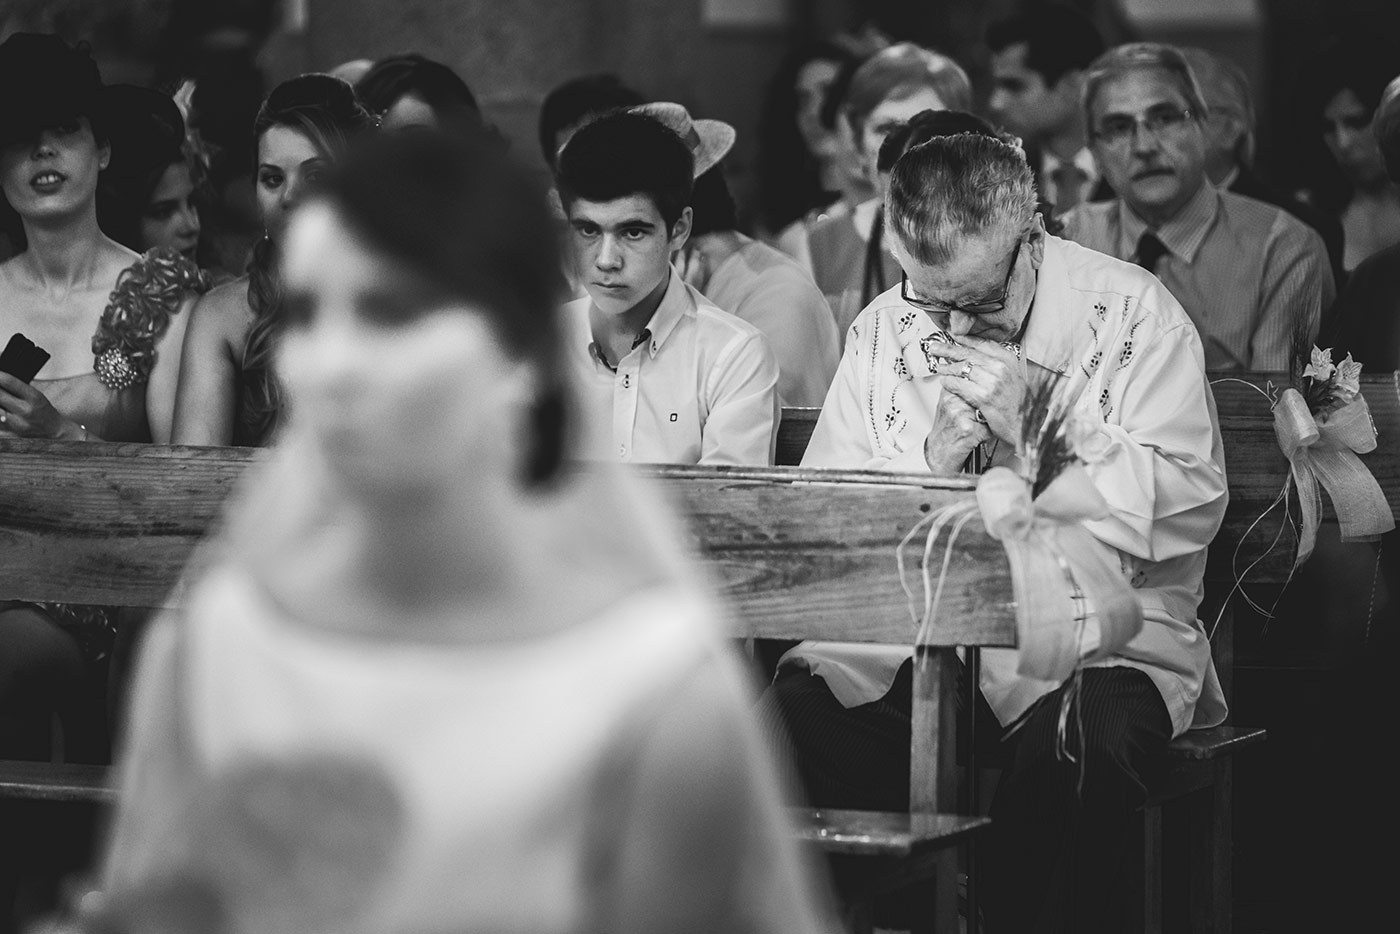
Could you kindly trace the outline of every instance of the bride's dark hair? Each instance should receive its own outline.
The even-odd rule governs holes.
[[[255,246],[249,267],[248,300],[254,316],[242,356],[239,417],[236,433],[239,443],[257,445],[267,443],[278,426],[283,404],[281,389],[275,375],[272,360],[276,339],[282,329],[282,287],[277,244],[265,235]],[[325,74],[305,74],[277,85],[262,104],[254,122],[254,135],[259,141],[271,127],[285,127],[303,134],[322,156],[334,160],[343,153],[349,140],[374,125],[374,119],[358,101],[349,83]]]
[[[532,441],[525,467],[525,481],[534,486],[554,480],[564,459],[568,409],[559,308],[565,294],[557,229],[542,188],[528,172],[487,142],[427,132],[385,135],[362,143],[330,172],[321,194],[368,244],[422,278],[429,292],[481,312],[509,354],[534,366],[540,386],[532,413]],[[424,313],[439,305],[428,301],[416,307]]]

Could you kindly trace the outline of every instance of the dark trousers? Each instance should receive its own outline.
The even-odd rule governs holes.
[[[1145,799],[1144,770],[1171,738],[1171,722],[1159,692],[1145,673],[1129,668],[1086,668],[1069,729],[1068,745],[1080,762],[1065,761],[1056,754],[1062,688],[1040,700],[997,752],[1004,769],[991,806],[992,825],[978,853],[983,912],[989,933],[1121,931],[1124,865],[1134,813]],[[911,664],[906,663],[886,697],[851,710],[841,706],[821,680],[797,668],[783,669],[763,697],[773,735],[785,739],[791,767],[813,806],[885,810],[907,810],[910,744]],[[980,736],[1000,737],[987,709],[977,718]]]

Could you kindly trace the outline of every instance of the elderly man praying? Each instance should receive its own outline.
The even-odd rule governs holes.
[[[804,466],[875,469],[951,476],[987,465],[1018,466],[1029,387],[1041,379],[1054,380],[1085,428],[1078,452],[1110,515],[1085,525],[1107,560],[1120,571],[1142,606],[1143,629],[1123,647],[1086,665],[1069,730],[1079,763],[1056,756],[1059,715],[1066,685],[1018,676],[1015,650],[985,651],[980,691],[996,718],[1007,763],[992,806],[992,828],[983,872],[989,930],[1117,931],[1122,911],[1118,874],[1127,852],[1129,818],[1144,797],[1143,764],[1186,728],[1219,723],[1225,712],[1205,630],[1197,618],[1207,547],[1222,519],[1227,498],[1221,440],[1206,376],[1201,338],[1177,300],[1146,270],[1047,234],[1037,214],[1033,174],[1020,150],[997,139],[959,133],[911,149],[894,167],[886,206],[892,251],[905,271],[904,280],[870,302],[853,324],[839,368],[804,459]],[[816,806],[891,809],[907,807],[911,664],[908,649],[807,642],[786,653],[768,695],[791,740],[795,767]]]

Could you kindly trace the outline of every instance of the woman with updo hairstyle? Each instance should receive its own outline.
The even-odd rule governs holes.
[[[379,118],[382,128],[390,132],[413,128],[420,128],[471,134],[489,132],[476,98],[462,78],[448,66],[415,53],[405,53],[378,60],[355,84],[355,92],[367,108]]]
[[[78,931],[141,931],[140,919],[181,917],[184,931],[413,932],[835,932],[824,898],[788,825],[772,760],[751,718],[752,684],[711,600],[686,568],[678,525],[623,464],[577,465],[571,387],[564,385],[561,256],[542,188],[490,147],[437,133],[385,134],[354,148],[291,222],[283,244],[287,321],[276,359],[295,402],[279,444],[247,477],[219,537],[206,542],[180,609],[155,623],[145,639],[124,755],[121,797],[106,847],[100,899],[80,899]]]
[[[141,255],[104,234],[98,222],[99,187],[112,159],[110,89],[104,87],[96,64],[85,45],[74,48],[55,35],[18,33],[0,43],[0,205],[18,253],[0,265],[0,346],[14,339],[36,345],[33,366],[0,372],[0,449],[16,439],[169,443],[183,335],[196,294],[208,286],[198,268],[174,251],[155,249]],[[72,752],[75,721],[100,722],[93,705],[81,702],[101,695],[87,689],[101,681],[115,635],[114,608],[0,601],[0,758],[47,756],[52,712],[62,717]]]
[[[275,344],[283,325],[279,253],[284,224],[297,204],[318,186],[328,167],[342,155],[349,140],[373,127],[373,120],[345,81],[322,74],[306,74],[277,85],[261,106],[253,127],[257,144],[256,193],[265,234],[254,247],[248,274],[211,290],[195,307],[186,340],[175,418],[174,441],[179,444],[261,446],[271,443],[283,413],[283,393],[272,363]]]

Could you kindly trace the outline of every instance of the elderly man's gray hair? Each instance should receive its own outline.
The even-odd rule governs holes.
[[[963,238],[1004,230],[1010,237],[1023,232],[1035,213],[1037,198],[1033,174],[1021,150],[1003,141],[970,132],[936,137],[906,152],[893,167],[885,211],[888,225],[911,256],[924,264],[935,265],[949,261]]]
[[[1087,68],[1082,95],[1082,106],[1087,126],[1092,134],[1094,128],[1093,109],[1096,98],[1103,84],[1109,80],[1133,71],[1152,70],[1163,72],[1175,81],[1194,120],[1199,122],[1207,117],[1209,112],[1202,90],[1187,58],[1178,48],[1167,44],[1148,42],[1138,42],[1116,46],[1099,57]]]

